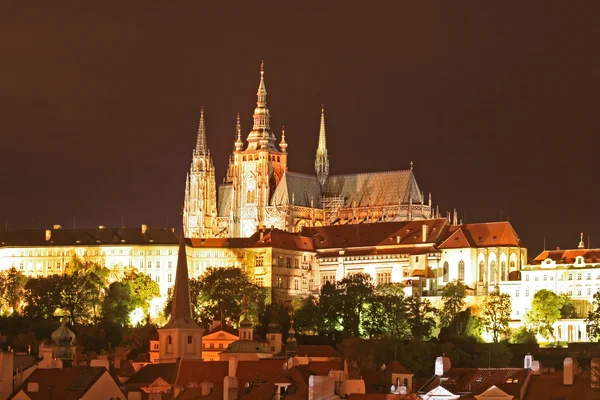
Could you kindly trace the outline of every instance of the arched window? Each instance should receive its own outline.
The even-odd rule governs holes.
[[[501,263],[501,280],[504,281],[508,280],[507,277],[506,263],[507,262],[503,261]]]
[[[510,271],[514,271],[515,269],[515,261],[510,261]]]
[[[485,277],[486,269],[484,261],[480,261],[479,266],[479,282],[481,283],[485,282]]]
[[[464,261],[460,260],[458,266],[458,280],[463,281],[464,281],[465,277],[465,265]]]
[[[445,261],[443,265],[443,282],[448,282],[449,280],[449,265],[447,261]]]
[[[167,344],[170,345],[172,344],[172,337],[169,335],[167,338]]]
[[[491,261],[490,266],[490,280],[489,278],[490,284],[494,284],[496,283],[496,279],[497,265],[495,260],[493,261]]]
[[[243,161],[247,161],[247,157],[245,156],[243,156]]]
[[[247,196],[246,203],[249,204],[255,203],[255,191],[253,190],[248,190],[247,192]]]

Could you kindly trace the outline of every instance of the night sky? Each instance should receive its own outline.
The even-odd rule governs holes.
[[[598,175],[600,64],[600,2],[489,2],[389,2],[393,7],[373,7],[370,2],[246,1],[219,9],[205,1],[178,2],[178,7],[129,1],[108,2],[48,3],[35,8],[22,2],[2,2],[0,15],[0,229],[45,228],[55,224],[82,227],[126,225],[179,226],[186,177],[195,140],[200,106],[205,107],[208,141],[221,182],[233,144],[236,112],[241,112],[243,133],[250,132],[261,63],[264,58],[271,124],[279,141],[281,124],[286,126],[290,171],[313,172],[321,103],[325,104],[331,174],[406,169],[412,159],[419,186],[443,212],[457,208],[463,222],[485,222],[509,218],[534,257],[546,238],[547,247],[576,247],[581,230],[594,247],[600,247],[600,182]]]

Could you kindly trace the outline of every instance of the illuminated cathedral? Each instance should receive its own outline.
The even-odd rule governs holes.
[[[326,144],[325,113],[322,107],[315,162],[315,174],[307,174],[288,171],[288,145],[282,128],[279,144],[270,124],[270,113],[268,108],[264,69],[261,64],[260,79],[257,95],[257,103],[253,116],[253,128],[243,140],[239,114],[236,125],[236,139],[224,182],[217,186],[214,165],[207,143],[207,135],[203,111],[201,112],[196,145],[193,151],[191,166],[186,181],[183,223],[186,237],[250,237],[260,226],[272,227],[296,233],[306,226],[317,226],[384,222],[432,218],[436,216],[431,203],[431,194],[426,202],[413,174],[412,161],[410,169],[384,172],[331,175]]]

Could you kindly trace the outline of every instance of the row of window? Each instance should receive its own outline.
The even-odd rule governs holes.
[[[573,289],[569,289],[565,291],[559,291],[558,295],[563,295],[565,294],[572,297],[574,292]],[[586,296],[591,296],[592,294],[592,289],[593,288],[589,287],[585,289]],[[575,292],[577,296],[582,296],[584,292],[582,288],[578,288]],[[530,293],[530,289],[525,289],[525,297],[530,297],[531,291]],[[520,295],[520,290],[516,288],[515,293],[515,297],[519,297]],[[536,290],[533,294],[535,294]]]
[[[552,274],[548,276],[548,274],[543,274],[542,277],[544,281],[548,280],[552,281],[554,277]],[[574,275],[573,273],[570,273],[566,274],[566,280],[570,280],[569,281],[573,280]],[[576,279],[579,280],[583,280],[583,273],[577,273],[576,275]],[[592,273],[588,272],[587,274],[586,272],[586,280],[592,280]],[[561,273],[562,274],[558,274],[558,280],[564,280],[565,275]],[[526,273],[525,277],[525,281],[529,281],[530,279],[530,275]],[[539,275],[535,275],[534,277],[534,281],[538,281],[539,279]],[[600,274],[596,274],[596,280],[600,280]]]

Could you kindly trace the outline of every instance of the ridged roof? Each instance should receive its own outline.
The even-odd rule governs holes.
[[[459,248],[464,248],[469,247],[473,248],[482,247],[507,246],[520,246],[520,240],[510,222],[506,221],[501,222],[479,223],[456,225],[451,226],[449,230],[450,235],[439,247],[440,249]]]
[[[321,191],[319,182],[316,176],[290,172],[286,172],[279,183],[271,198],[271,205],[283,205],[292,204],[307,207],[311,207],[311,198],[315,208],[321,207],[320,196],[321,198]]]

